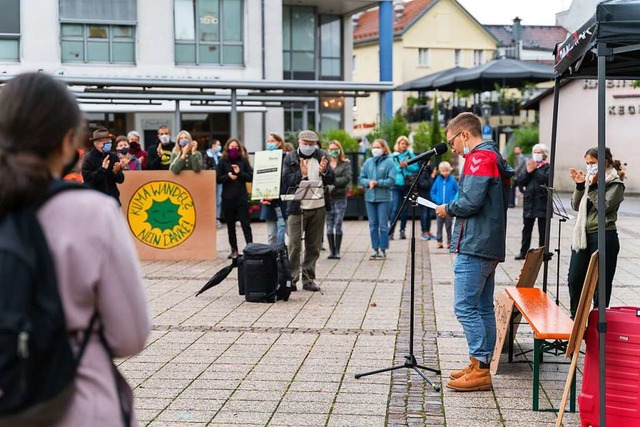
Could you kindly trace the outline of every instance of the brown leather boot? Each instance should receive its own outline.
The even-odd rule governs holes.
[[[457,379],[451,380],[447,383],[447,387],[455,391],[465,392],[472,391],[479,391],[490,390],[492,387],[492,381],[489,366],[490,365],[480,362],[468,373]]]
[[[454,380],[459,378],[468,373],[475,367],[479,364],[478,360],[470,356],[469,358],[470,360],[470,364],[459,370],[453,371],[450,373],[449,378]]]

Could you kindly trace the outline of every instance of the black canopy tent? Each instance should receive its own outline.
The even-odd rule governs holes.
[[[553,188],[558,119],[558,109],[561,80],[573,79],[598,78],[598,170],[605,171],[606,121],[606,79],[640,79],[640,0],[608,0],[597,5],[595,15],[567,38],[564,42],[557,45],[555,51],[555,81],[552,125],[549,186]],[[599,278],[598,287],[599,316],[598,321],[599,343],[599,382],[600,426],[606,426],[606,375],[605,350],[607,323],[606,318],[605,276],[606,277],[605,215],[598,215]],[[549,253],[549,246],[551,221],[546,222],[545,252]],[[598,212],[605,212],[605,197],[598,197]],[[598,174],[598,188],[605,188],[605,174]],[[545,257],[545,274],[543,287],[546,292],[548,264],[549,257]],[[552,216],[552,206],[550,201],[547,206],[547,218]]]
[[[455,74],[468,69],[466,68],[457,66],[451,68],[430,74],[407,82],[400,85],[395,88],[396,91],[419,91],[423,92],[428,91],[432,91],[436,89],[433,85],[434,81],[438,78]]]

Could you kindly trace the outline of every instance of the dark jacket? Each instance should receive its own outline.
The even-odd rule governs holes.
[[[426,165],[424,171],[421,173],[416,186],[419,196],[425,198],[429,198],[433,182],[433,179],[431,175],[433,170],[431,166]]]
[[[525,168],[517,178],[517,183],[524,195],[523,208],[523,218],[546,218],[546,211],[548,196],[547,190],[541,186],[548,186],[549,176],[549,164],[547,163],[530,173]]]
[[[514,176],[514,171],[502,157],[493,141],[484,141],[477,146],[466,156],[463,172],[460,179],[458,199],[450,202],[445,207],[447,214],[457,218],[454,229],[452,243],[452,251],[463,254],[504,261],[505,257],[507,213],[510,187],[510,179]]]
[[[300,158],[297,150],[292,150],[285,156],[283,170],[281,188],[280,190],[281,194],[287,194],[290,188],[297,188],[299,184],[303,179],[300,170]],[[324,187],[335,183],[335,175],[333,169],[328,164],[325,174],[320,176]],[[287,214],[301,214],[300,201],[288,201]],[[323,150],[317,148],[313,157],[320,163],[323,157],[329,158],[327,153]],[[329,192],[325,190],[325,209],[330,208],[329,197]]]
[[[336,168],[334,170],[335,179],[335,183],[330,193],[331,199],[335,200],[340,199],[345,199],[347,194],[347,188],[351,185],[352,179],[352,171],[351,162],[347,159],[344,161],[338,161]]]
[[[222,193],[221,197],[224,199],[241,198],[248,201],[248,193],[246,187],[246,182],[252,182],[253,174],[253,170],[247,159],[242,157],[234,160],[228,159],[221,157],[216,170],[218,183],[222,184]],[[238,179],[232,180],[228,175],[229,172],[233,173],[232,164],[237,164],[239,167],[239,172],[237,175]]]
[[[82,174],[84,182],[86,185],[96,190],[113,197],[120,203],[119,196],[120,194],[116,184],[120,184],[124,182],[124,175],[122,170],[114,174],[114,166],[119,160],[116,154],[112,152],[107,155],[109,155],[110,163],[107,169],[102,168],[102,164],[106,155],[95,148],[85,155],[82,165]]]
[[[160,142],[156,140],[156,143],[148,147],[147,151],[148,155],[147,162],[147,169],[152,170],[169,170],[171,154],[176,142],[171,141],[167,144],[163,146],[163,154],[162,158],[158,157],[157,146]]]

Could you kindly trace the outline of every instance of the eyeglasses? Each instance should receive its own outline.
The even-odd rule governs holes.
[[[453,148],[453,144],[455,140],[462,132],[463,131],[459,132],[453,137],[447,141],[448,145],[452,148]]]

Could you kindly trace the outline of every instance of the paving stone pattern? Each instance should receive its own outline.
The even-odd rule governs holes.
[[[510,365],[504,354],[492,391],[460,394],[444,388],[450,371],[468,364],[466,341],[452,310],[454,255],[436,247],[435,241],[416,241],[414,353],[420,365],[442,370],[442,374],[424,373],[443,390],[437,392],[412,370],[406,368],[356,379],[354,374],[403,364],[409,351],[410,301],[410,240],[393,240],[386,261],[369,261],[370,252],[367,221],[346,222],[341,261],[326,260],[327,252],[322,252],[317,271],[322,293],[295,292],[289,301],[272,304],[248,303],[238,294],[235,270],[223,283],[196,298],[193,294],[218,270],[229,263],[225,229],[218,231],[219,258],[210,262],[142,262],[145,283],[154,329],[143,353],[117,362],[134,389],[136,410],[141,425],[152,426],[472,426],[555,426],[556,414],[532,411],[532,374],[531,353],[525,353]],[[620,216],[619,223],[621,247],[612,305],[640,305],[637,264],[640,248],[632,241],[639,238],[637,216]],[[522,211],[518,208],[509,210],[508,259],[498,267],[496,293],[515,282],[522,264],[512,259],[519,249]],[[558,407],[568,370],[568,364],[548,363],[542,364],[540,406]],[[564,225],[561,246],[560,300],[563,307],[569,306],[566,279],[570,250],[570,223]],[[518,329],[517,349],[524,352],[533,348],[531,329],[524,325]],[[549,265],[549,292],[555,297],[556,258]],[[255,223],[252,231],[257,242],[266,240],[265,224]],[[565,414],[565,426],[579,426],[579,414]],[[545,356],[545,362],[567,362],[563,357]],[[554,220],[552,245],[556,244],[557,224]]]

